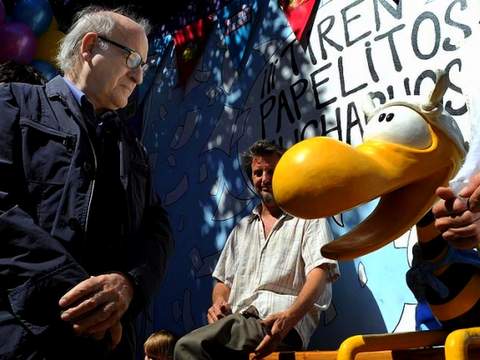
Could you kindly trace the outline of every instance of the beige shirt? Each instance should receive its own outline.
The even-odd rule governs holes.
[[[319,323],[321,311],[326,310],[330,303],[332,295],[331,282],[337,278],[339,274],[337,262],[323,257],[320,251],[321,247],[333,238],[325,219],[306,220],[293,217],[285,214],[278,219],[267,238],[265,236],[262,223],[259,214],[260,207],[257,207],[250,216],[243,218],[230,234],[212,276],[231,288],[229,300],[233,312],[243,312],[249,305],[254,305],[259,312],[260,318],[265,318],[270,314],[288,309],[295,301],[306,280],[307,274],[314,268],[324,264],[328,264],[329,274],[329,281],[313,307],[295,327],[306,347],[312,334]]]

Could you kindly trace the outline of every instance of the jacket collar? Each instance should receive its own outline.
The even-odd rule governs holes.
[[[75,117],[77,119],[83,122],[83,117],[79,105],[75,99],[71,91],[61,76],[56,76],[46,84],[46,94],[50,100],[59,100]]]

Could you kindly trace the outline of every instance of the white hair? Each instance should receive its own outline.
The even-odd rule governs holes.
[[[89,32],[95,32],[107,37],[110,36],[115,25],[115,20],[112,13],[123,15],[131,19],[141,26],[144,30],[147,36],[151,28],[148,20],[141,18],[122,8],[111,10],[96,6],[90,6],[85,8],[75,16],[73,24],[59,44],[59,51],[56,58],[57,65],[65,74],[72,72],[79,59],[80,55],[79,50],[83,36]]]

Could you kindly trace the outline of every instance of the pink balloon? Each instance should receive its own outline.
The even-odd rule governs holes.
[[[10,22],[0,26],[0,45],[0,62],[12,60],[23,64],[27,64],[31,62],[35,53],[36,53],[37,41],[33,32],[27,25],[19,22]]]

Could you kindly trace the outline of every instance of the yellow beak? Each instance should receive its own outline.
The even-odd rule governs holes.
[[[435,189],[439,186],[444,185],[457,171],[465,155],[456,143],[439,128],[427,121],[432,141],[428,148],[419,149],[379,140],[369,140],[354,148],[349,145],[327,137],[317,137],[300,142],[289,149],[282,157],[275,170],[273,178],[273,191],[277,204],[284,210],[292,215],[304,218],[317,218],[331,216],[381,196],[378,206],[368,218],[349,233],[323,247],[321,253],[330,258],[346,260],[361,256],[380,248],[401,235],[418,221],[425,214],[435,201]]]

